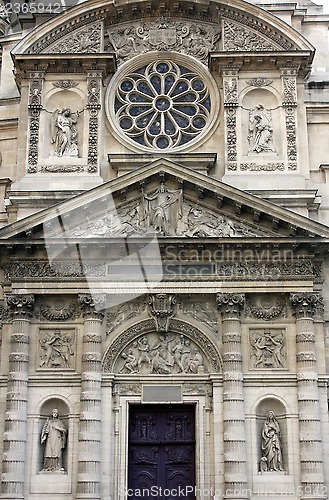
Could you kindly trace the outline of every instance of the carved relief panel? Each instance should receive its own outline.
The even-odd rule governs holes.
[[[198,345],[186,336],[172,333],[160,335],[153,333],[143,335],[132,342],[123,350],[117,359],[114,371],[123,374],[181,374],[185,373],[194,374],[208,372],[206,360]]]
[[[250,329],[249,335],[250,345],[250,365],[251,369],[267,369],[271,370],[276,369],[287,369],[287,356],[286,345],[285,330],[277,328],[270,328],[268,329]]]
[[[37,363],[37,370],[74,370],[76,361],[76,332],[74,328],[40,328],[38,334]]]

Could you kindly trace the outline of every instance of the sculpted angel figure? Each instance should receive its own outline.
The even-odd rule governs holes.
[[[62,110],[58,109],[52,114],[51,129],[51,141],[55,146],[54,154],[59,157],[67,156],[78,157],[77,136],[77,130],[75,126],[77,122],[78,117],[78,113],[75,113],[77,118],[73,118],[70,108],[63,108]]]
[[[43,427],[41,435],[41,444],[45,443],[45,446],[43,458],[44,459],[42,471],[60,471],[64,472],[62,457],[63,451],[66,445],[66,441],[67,429],[59,418],[59,414],[57,409],[53,409],[51,417],[49,417]]]

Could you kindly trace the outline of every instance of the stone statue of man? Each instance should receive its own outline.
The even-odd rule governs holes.
[[[63,461],[63,451],[66,445],[66,441],[67,429],[59,418],[59,414],[57,409],[53,409],[51,417],[48,418],[43,427],[41,435],[41,444],[45,443],[43,467],[42,471],[60,471],[64,472]]]

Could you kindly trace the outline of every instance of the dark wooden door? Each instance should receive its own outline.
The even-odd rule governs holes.
[[[195,408],[190,405],[140,405],[130,407],[129,432],[128,499],[132,500],[165,498],[167,500],[176,500],[181,497],[187,500],[195,500]]]

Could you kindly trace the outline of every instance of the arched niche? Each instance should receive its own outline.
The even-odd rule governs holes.
[[[279,99],[274,89],[264,88],[249,89],[241,98],[241,134],[242,138],[243,156],[257,158],[261,156],[272,158],[281,157],[283,153],[282,146],[283,139],[282,134],[282,130],[284,129],[281,115],[281,111]],[[260,124],[270,129],[269,133],[271,136],[271,144],[269,150],[265,150],[261,149],[260,151],[253,150],[251,139],[253,124],[255,124],[254,118],[255,114],[265,117],[260,120]]]
[[[268,396],[263,399],[257,404],[256,411],[256,431],[257,453],[257,469],[258,473],[262,473],[261,466],[261,459],[263,455],[261,446],[262,442],[262,432],[264,424],[268,417],[270,412],[272,411],[279,425],[281,434],[281,441],[284,472],[265,472],[267,475],[289,473],[288,466],[289,463],[288,458],[288,446],[287,423],[287,411],[283,402],[272,396]]]
[[[165,334],[156,333],[153,320],[148,319],[132,326],[119,335],[106,350],[102,364],[104,373],[130,374],[137,373],[147,374],[158,373],[163,375],[170,374],[180,374],[217,373],[222,372],[222,359],[215,345],[203,332],[194,326],[177,319],[171,319],[169,332]],[[156,361],[155,357],[160,357],[167,344],[169,351],[169,358],[168,370],[163,371],[158,366],[164,366],[163,362]],[[128,355],[143,356],[143,361],[138,364],[139,358],[136,366],[135,361],[131,363],[133,370],[128,367],[124,367]],[[184,371],[180,370],[177,360],[181,348],[182,357],[185,353]],[[192,363],[188,364],[186,359],[190,353]],[[145,361],[145,352],[149,358],[150,362]],[[130,349],[136,350],[130,355]],[[146,346],[145,338],[149,347]],[[149,366],[148,370],[145,365]]]
[[[42,472],[43,467],[44,447],[41,443],[41,435],[43,427],[47,420],[51,416],[54,409],[58,409],[59,418],[67,429],[66,442],[66,446],[63,451],[63,467],[68,474],[69,464],[68,457],[70,452],[69,447],[69,442],[68,438],[70,431],[70,424],[69,417],[70,411],[68,405],[64,400],[59,397],[52,397],[44,401],[40,408],[38,427],[38,435],[37,437],[39,445],[38,447],[37,468],[38,473]]]
[[[71,90],[62,90],[54,89],[46,95],[44,106],[44,111],[41,115],[40,120],[40,147],[42,148],[40,152],[40,157],[46,159],[51,158],[56,161],[61,161],[65,163],[69,160],[74,162],[78,158],[82,158],[85,152],[83,151],[84,145],[84,106],[85,106],[81,91],[77,89]],[[67,156],[57,157],[54,152],[55,147],[53,141],[56,133],[55,116],[54,114],[58,109],[60,112],[66,108],[70,110],[72,118],[77,135],[77,142],[78,156]]]

